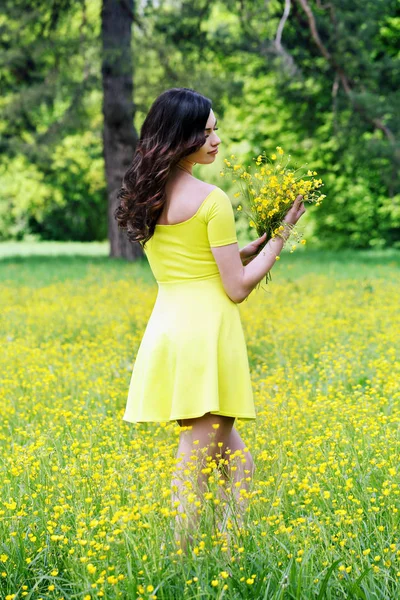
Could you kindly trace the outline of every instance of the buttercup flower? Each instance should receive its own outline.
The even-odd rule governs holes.
[[[241,192],[234,194],[235,198],[243,195],[244,203],[250,211],[244,211],[241,204],[236,209],[245,212],[249,218],[249,227],[255,228],[259,237],[266,231],[266,241],[259,246],[260,251],[272,237],[280,235],[283,230],[283,219],[299,195],[303,195],[303,201],[319,206],[326,196],[318,191],[323,185],[322,179],[315,179],[316,171],[308,169],[306,174],[301,174],[302,167],[295,169],[289,168],[290,155],[283,159],[284,151],[281,146],[275,146],[278,154],[272,153],[270,159],[264,152],[253,158],[255,166],[252,172],[241,160],[234,164],[225,159],[226,168],[221,173],[235,175],[233,182],[237,182]],[[291,233],[299,242],[301,236],[296,226],[290,226]],[[271,277],[270,271],[266,277],[266,283]],[[296,244],[293,244],[291,249],[292,253],[296,248]],[[303,239],[302,243],[303,247],[307,243]]]

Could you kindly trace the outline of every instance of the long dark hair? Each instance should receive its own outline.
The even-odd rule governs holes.
[[[166,200],[165,186],[172,168],[183,158],[199,150],[206,143],[205,128],[212,104],[210,99],[189,88],[171,88],[159,95],[153,103],[142,125],[140,136],[131,165],[124,175],[117,197],[121,204],[113,211],[119,227],[127,230],[127,236],[130,242],[140,242],[143,246],[153,235],[156,223],[161,213]]]

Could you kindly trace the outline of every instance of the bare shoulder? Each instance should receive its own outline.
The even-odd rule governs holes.
[[[177,180],[170,182],[166,185],[166,203],[158,222],[160,224],[172,224],[181,222],[190,218],[198,211],[203,202],[214,189],[218,187],[190,176],[185,176]]]
[[[194,196],[199,199],[204,198],[214,190],[217,186],[200,180],[193,177],[193,181],[191,184],[191,191]]]
[[[191,208],[197,208],[212,191],[218,187],[218,186],[203,181],[191,176],[192,177],[185,177],[166,186],[167,199],[167,203],[179,205],[182,203],[187,206],[191,206]]]
[[[208,183],[191,176],[184,176],[178,180],[167,182],[166,189],[167,196],[171,196],[178,197],[183,196],[202,199],[218,186]]]

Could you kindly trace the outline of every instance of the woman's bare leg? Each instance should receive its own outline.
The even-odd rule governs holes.
[[[223,455],[224,463],[221,469],[221,474],[227,483],[231,485],[231,495],[225,491],[226,484],[220,487],[222,497],[226,503],[224,523],[220,525],[222,529],[227,518],[232,515],[241,528],[243,524],[243,515],[248,504],[248,499],[241,495],[240,490],[244,489],[248,492],[255,471],[255,467],[252,455],[248,450],[244,451],[246,445],[242,439],[238,431],[233,427],[231,430],[227,444],[228,451],[225,450]],[[234,513],[232,510],[232,500],[234,501],[235,507]]]
[[[186,551],[188,541],[192,540],[191,532],[195,531],[198,523],[198,508],[194,502],[198,500],[202,502],[204,491],[206,491],[208,474],[200,472],[206,465],[208,455],[218,463],[218,454],[223,455],[234,423],[235,417],[224,416],[207,413],[200,417],[192,419],[182,419],[180,423],[182,429],[176,457],[178,461],[171,482],[171,495],[172,509],[177,511],[176,519],[175,538],[180,541],[182,550]],[[218,424],[218,429],[212,426]],[[190,503],[188,496],[192,495]],[[194,481],[191,480],[194,473]]]

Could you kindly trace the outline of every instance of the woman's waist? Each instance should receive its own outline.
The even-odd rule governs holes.
[[[175,307],[188,304],[193,307],[200,306],[214,307],[230,305],[236,305],[227,294],[224,287],[219,272],[217,275],[200,278],[193,278],[184,280],[166,281],[162,282],[158,281],[158,302],[167,301],[172,300]]]
[[[173,285],[191,285],[200,284],[204,282],[216,283],[221,286],[222,282],[221,277],[219,272],[215,273],[201,276],[185,276],[173,277],[163,280],[156,279],[157,283],[159,287],[163,287]]]

